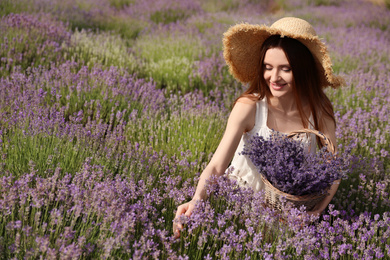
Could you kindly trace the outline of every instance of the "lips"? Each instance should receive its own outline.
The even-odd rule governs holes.
[[[273,89],[276,90],[280,90],[285,86],[287,85],[285,84],[280,84],[272,83],[270,84]]]

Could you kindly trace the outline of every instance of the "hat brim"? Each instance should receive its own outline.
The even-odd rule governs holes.
[[[299,40],[302,43],[311,51],[315,60],[320,77],[321,87],[325,87],[330,86],[334,88],[339,87],[345,83],[343,79],[333,74],[332,64],[326,46],[317,36],[301,34],[294,34],[276,28],[272,28],[264,25],[254,25],[243,23],[230,27],[229,30],[224,33],[223,44],[224,48],[223,53],[226,63],[228,64],[230,73],[238,80],[243,83],[251,83],[259,72],[260,54],[261,47],[264,41],[271,35],[278,35],[285,36]]]

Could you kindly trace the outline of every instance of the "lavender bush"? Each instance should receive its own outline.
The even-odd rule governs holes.
[[[154,1],[106,0],[0,0],[0,44],[0,258],[91,259],[390,259],[390,253],[390,190],[389,67],[390,47],[389,8],[365,0],[205,1],[201,0],[189,1],[164,0]],[[326,89],[336,110],[338,149],[341,153],[350,152],[349,178],[341,182],[338,192],[322,216],[316,218],[306,215],[303,209],[286,208],[282,214],[263,207],[263,194],[244,189],[223,176],[208,185],[209,200],[198,203],[192,218],[181,218],[185,228],[180,239],[172,239],[173,214],[179,204],[191,199],[200,173],[210,159],[220,140],[233,101],[245,88],[231,78],[222,57],[221,40],[223,32],[236,22],[271,23],[281,17],[290,15],[305,18],[314,25],[318,34],[327,42],[336,72],[345,76],[348,85],[338,90]]]
[[[336,156],[331,153],[326,146],[317,152],[313,153],[308,153],[300,141],[277,133],[273,131],[272,138],[265,140],[263,136],[254,135],[246,145],[241,153],[243,155],[247,155],[260,173],[276,188],[285,193],[298,196],[324,193],[335,181],[346,177],[346,172],[348,168],[348,162],[341,156]]]
[[[39,18],[33,15],[19,14],[11,14],[1,17],[0,24],[0,30],[1,34],[0,43],[0,75],[5,76],[14,70],[15,67],[20,67],[23,71],[30,67],[47,66],[51,63],[64,61],[63,57],[64,51],[64,46],[69,43],[71,34],[63,24],[55,20],[49,15],[43,15]]]

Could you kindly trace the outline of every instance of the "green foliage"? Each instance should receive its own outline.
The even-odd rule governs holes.
[[[3,142],[0,147],[1,154],[3,155],[1,167],[0,168],[1,172],[10,172],[17,178],[29,172],[31,162],[35,165],[39,175],[43,177],[52,176],[54,168],[58,166],[68,173],[74,173],[80,170],[80,168],[85,159],[94,155],[94,151],[86,147],[84,143],[76,140],[69,140],[65,137],[59,138],[54,134],[47,134],[43,133],[35,135],[31,135],[19,129],[14,129],[3,134],[2,138]]]
[[[45,12],[56,14],[59,20],[68,23],[72,30],[80,29],[102,30],[106,24],[105,22],[110,16],[105,12],[99,12],[99,15],[93,15],[93,12],[96,12],[96,8],[94,8],[93,4],[89,2],[83,1],[73,2],[65,1],[61,1],[57,0],[52,4],[51,8],[45,9],[48,7],[42,7],[43,10],[37,10],[40,11],[47,11]]]
[[[388,186],[388,179],[380,172],[386,169],[381,169],[377,166],[373,168],[363,161],[366,156],[362,156],[360,162],[355,164],[356,166],[346,181],[342,181],[337,192],[338,196],[334,199],[341,205],[339,206],[345,209],[353,209],[356,213],[361,214],[365,212],[371,212],[371,214],[382,214],[388,210],[388,207],[385,202],[388,200],[386,192],[381,192],[380,189],[383,184],[382,188]],[[378,196],[369,196],[368,190],[373,194],[378,194]],[[351,194],[354,198],[352,199],[343,200],[343,198],[351,198]],[[355,187],[360,187],[360,189],[356,189]]]
[[[176,91],[180,90],[187,93],[190,89],[189,76],[194,68],[192,62],[188,58],[184,57],[171,57],[173,58],[162,59],[154,62],[146,63],[144,67],[143,73],[154,79],[161,87],[161,88],[165,88],[169,91]]]
[[[130,17],[120,16],[116,16],[115,15],[108,17],[110,18],[106,20],[108,21],[104,21],[102,26],[100,26],[100,29],[113,32],[121,36],[122,38],[127,39],[135,39],[139,36],[140,32],[148,25],[146,23],[136,19],[134,19]]]
[[[111,6],[116,8],[118,9],[122,9],[122,8],[127,6],[135,2],[135,0],[109,0],[109,2]]]
[[[50,39],[48,35],[41,32],[39,28],[19,28],[5,27],[3,24],[0,28],[1,35],[0,40],[1,47],[0,50],[0,55],[1,59],[0,64],[0,75],[3,76],[9,75],[16,67],[20,67],[21,70],[25,70],[30,67],[39,67],[37,66],[49,67],[51,63],[59,64],[63,60],[62,57],[64,53],[61,47],[59,49],[56,45],[66,44],[67,40],[66,38],[62,38]]]
[[[221,13],[217,13],[219,14],[208,14],[206,19],[203,15],[198,17],[194,16],[190,19],[187,22],[188,26],[192,27],[193,26],[197,28],[202,35],[210,37],[210,34],[214,36],[219,33],[223,33],[228,27],[236,22],[231,16]],[[220,43],[220,39],[218,39],[218,43]],[[221,27],[225,25],[225,28]]]
[[[204,46],[199,38],[194,36],[184,35],[169,35],[155,34],[157,35],[144,36],[136,41],[133,48],[142,59],[149,61],[157,62],[161,60],[168,59],[172,57],[182,57],[192,61],[196,59],[205,53]]]
[[[309,4],[312,4],[316,6],[323,6],[321,5],[325,6],[338,5],[338,1],[336,0],[307,0],[308,5]]]
[[[168,8],[170,9],[163,10],[159,10],[155,12],[150,15],[150,20],[158,24],[160,23],[165,24],[174,23],[180,20],[183,20],[189,17],[189,15],[186,11],[179,9],[174,9]]]
[[[238,0],[233,0],[221,1],[215,0],[212,0],[208,1],[202,1],[201,6],[202,4],[202,9],[206,11],[207,12],[214,13],[222,11],[229,11],[234,10],[238,8],[240,4],[240,1]]]
[[[385,21],[370,21],[369,24],[369,26],[374,28],[378,28],[384,32],[386,32],[387,31],[389,27],[389,23]],[[388,9],[390,9],[390,4],[389,5]],[[390,19],[387,20],[390,21]],[[389,2],[390,3],[390,0]]]
[[[275,13],[279,12],[284,11],[289,9],[288,3],[287,5],[286,0],[269,0],[264,2],[267,12],[274,13]]]
[[[208,156],[216,149],[220,139],[222,138],[223,131],[221,131],[221,126],[225,125],[226,121],[225,117],[219,113],[204,111],[199,114],[184,113],[179,115],[169,115],[168,111],[160,116],[150,117],[147,119],[144,117],[138,119],[127,125],[126,130],[126,135],[132,143],[137,142],[144,145],[149,144],[155,151],[159,151],[169,157],[177,156],[184,153],[189,162],[196,162],[193,166],[193,173],[181,173],[183,178],[191,177],[194,172],[201,171],[204,163],[209,160]],[[171,149],[173,144],[176,149]]]
[[[129,41],[122,38],[120,36],[105,32],[96,33],[89,31],[81,30],[73,33],[71,39],[71,44],[68,48],[65,57],[68,60],[73,60],[86,65],[91,68],[97,65],[101,65],[107,68],[114,66],[121,68],[125,68],[127,71],[131,72],[135,71],[137,64],[134,56],[129,50]]]
[[[214,19],[210,20],[206,20],[202,19],[203,20],[197,20],[194,22],[193,23],[199,31],[200,33],[204,33],[207,30],[213,28],[215,21]]]
[[[165,88],[169,91],[177,92],[179,90],[187,93],[190,89],[189,77],[194,69],[194,62],[204,54],[204,47],[199,39],[194,37],[175,36],[173,35],[168,36],[164,35],[154,35],[140,38],[135,42],[133,49],[135,50],[135,54],[143,61],[139,68],[141,75],[145,75],[147,78],[151,77],[160,87]]]
[[[22,0],[1,0],[0,3],[0,17],[13,13],[21,13],[26,11],[29,10],[31,3],[30,1]]]
[[[376,88],[369,91],[359,89],[357,79],[341,89],[327,89],[327,94],[340,115],[340,117],[348,118],[348,125],[338,126],[342,128],[350,126],[362,125],[364,123],[365,127],[362,127],[359,132],[351,134],[344,135],[343,138],[339,138],[338,142],[343,144],[343,148],[351,144],[355,144],[351,150],[350,149],[351,154],[359,155],[363,157],[370,158],[374,156],[381,157],[381,152],[384,150],[388,150],[388,144],[390,141],[390,133],[386,130],[388,127],[386,122],[379,119],[379,114],[384,113],[385,107],[378,104],[385,104],[386,100],[382,97],[378,97]],[[364,122],[360,121],[366,116],[367,118]],[[373,112],[373,107],[375,107],[377,111]],[[354,110],[354,114],[350,112]],[[380,137],[377,133],[381,133]]]
[[[336,74],[345,73],[352,71],[354,71],[358,66],[359,65],[358,58],[352,57],[348,55],[344,55],[346,56],[339,57],[335,57],[332,59],[333,63],[333,65],[332,67],[334,71]]]
[[[66,10],[63,10],[64,15],[59,17],[63,21],[69,23],[70,27],[75,31],[85,29],[91,30],[95,32],[104,31],[109,31],[118,34],[122,37],[126,39],[133,39],[137,38],[142,29],[146,26],[146,23],[139,20],[131,17],[118,15],[109,11],[104,12],[94,9],[86,8],[88,7],[74,9],[72,6],[65,6],[63,7],[57,7],[59,8],[63,8]]]
[[[77,86],[59,83],[56,89],[49,85],[45,82],[41,85],[42,91],[46,92],[45,101],[47,105],[55,107],[61,107],[62,115],[68,121],[75,117],[82,110],[82,119],[78,122],[84,126],[92,121],[107,124],[109,129],[113,129],[120,121],[115,117],[118,112],[122,112],[122,119],[127,118],[132,111],[142,111],[149,104],[144,104],[127,93],[123,93],[124,89],[120,90],[114,88],[107,82],[97,77],[85,77],[83,80],[83,84],[78,84]],[[117,78],[113,78],[110,80],[118,80],[121,75],[117,75]],[[128,82],[128,84],[136,84],[133,82]]]

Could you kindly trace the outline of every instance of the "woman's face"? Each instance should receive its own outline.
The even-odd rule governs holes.
[[[264,78],[271,92],[274,97],[284,97],[288,95],[293,96],[292,85],[294,80],[291,68],[286,56],[283,50],[279,48],[272,48],[267,50],[265,55],[263,64],[264,68]]]

